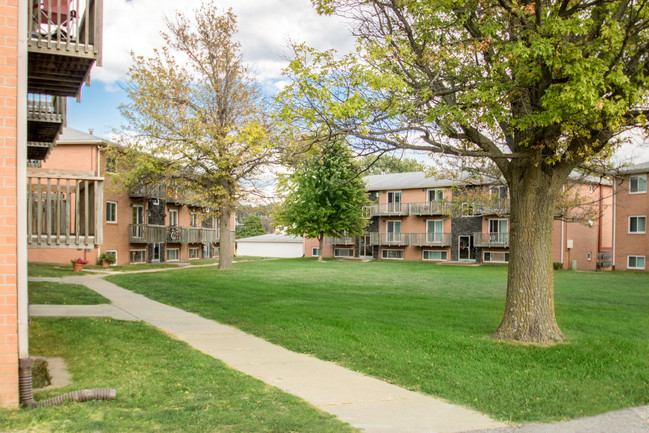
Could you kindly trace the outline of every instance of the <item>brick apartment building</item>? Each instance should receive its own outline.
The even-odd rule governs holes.
[[[81,88],[88,79],[92,65],[101,64],[102,0],[84,0],[74,3],[75,11],[67,1],[43,2],[35,0],[0,0],[0,116],[1,120],[0,149],[0,273],[0,407],[18,407],[18,360],[29,356],[27,330],[27,258],[28,240],[36,240],[29,231],[34,212],[43,211],[35,216],[36,222],[43,228],[53,229],[53,221],[58,221],[58,230],[87,246],[101,238],[101,233],[89,234],[91,216],[86,208],[66,218],[56,212],[67,210],[80,194],[87,198],[90,207],[90,188],[97,187],[94,194],[101,194],[101,184],[76,178],[66,179],[47,176],[37,180],[27,174],[27,160],[44,160],[53,146],[56,138],[66,120],[66,97],[79,97]],[[64,224],[72,222],[77,216],[88,223],[83,234]],[[36,208],[29,206],[28,194],[37,201]],[[58,203],[59,207],[52,207],[50,203]]]
[[[507,187],[500,182],[483,182],[458,189],[454,180],[427,178],[423,172],[368,176],[365,178],[370,199],[374,202],[367,208],[370,219],[366,235],[358,238],[346,237],[326,238],[324,256],[408,260],[441,261],[488,263],[507,263],[509,259],[509,200]],[[613,213],[613,190],[609,181],[592,178],[576,182],[571,188],[576,189],[591,211],[592,219],[582,221],[568,215],[564,218],[555,220],[553,260],[564,268],[570,268],[574,263],[578,269],[594,270],[600,267],[610,269],[611,264]],[[317,256],[317,240],[307,239],[305,243],[305,257]],[[466,189],[474,191],[466,195]]]

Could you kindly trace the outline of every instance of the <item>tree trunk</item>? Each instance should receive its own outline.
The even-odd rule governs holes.
[[[318,237],[319,244],[318,257],[318,261],[321,262],[323,261],[323,256],[324,238],[324,234],[322,233],[320,233]]]
[[[552,172],[548,174],[538,167],[524,166],[514,170],[508,178],[511,199],[510,216],[510,229],[509,264],[505,310],[501,324],[493,335],[494,338],[524,342],[561,342],[563,337],[555,318],[552,257],[553,237],[553,225],[556,200],[567,175]]]
[[[219,270],[227,270],[232,268],[232,248],[230,239],[231,239],[230,219],[231,211],[229,204],[223,204],[219,209],[220,214],[219,219],[220,223],[219,234],[220,239],[219,248]]]

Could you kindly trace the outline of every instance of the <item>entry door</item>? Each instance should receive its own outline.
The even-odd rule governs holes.
[[[459,250],[459,260],[475,260],[475,253],[473,249],[473,236],[459,236],[459,242],[458,246]]]
[[[442,240],[443,226],[443,220],[427,220],[427,243],[434,244],[441,244]]]
[[[161,254],[161,243],[154,243],[153,245],[151,257],[151,261],[152,263],[156,263],[160,262]]]
[[[372,257],[372,248],[370,240],[370,235],[365,235],[359,239],[359,256],[362,257]]]
[[[396,213],[400,212],[401,208],[401,192],[388,192],[387,194],[388,208],[388,212],[391,213]]]
[[[387,239],[388,243],[399,243],[401,238],[401,221],[387,221]]]
[[[143,238],[144,211],[144,207],[140,205],[133,205],[133,224],[135,225],[133,234],[135,238]]]

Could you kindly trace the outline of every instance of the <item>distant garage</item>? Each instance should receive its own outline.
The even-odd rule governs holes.
[[[302,237],[273,234],[267,234],[258,236],[240,239],[237,240],[237,247],[236,254],[242,256],[253,256],[268,257],[289,258],[302,257],[304,254],[304,242]]]

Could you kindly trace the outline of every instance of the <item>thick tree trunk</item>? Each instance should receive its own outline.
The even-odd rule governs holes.
[[[563,337],[555,318],[552,257],[553,237],[553,225],[556,201],[566,176],[555,173],[547,174],[537,167],[519,167],[518,172],[508,176],[511,202],[510,217],[510,247],[506,302],[504,316],[500,325],[492,337],[499,339],[541,343],[562,341]]]
[[[219,219],[220,223],[219,236],[220,234],[219,255],[219,270],[227,270],[232,268],[232,255],[231,234],[230,221],[231,209],[229,205],[225,204],[219,208],[220,214]]]
[[[321,262],[323,261],[323,256],[324,238],[324,234],[322,233],[320,233],[318,237],[319,244],[318,257],[318,261]]]

